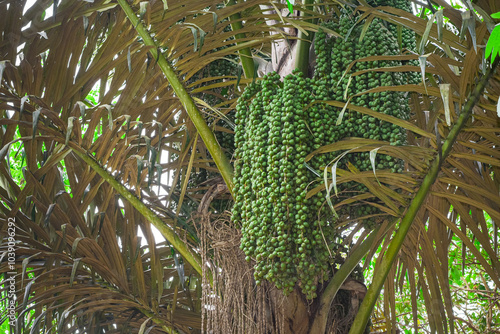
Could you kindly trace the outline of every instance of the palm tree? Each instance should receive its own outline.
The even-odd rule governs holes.
[[[498,111],[500,88],[495,62],[485,59],[483,49],[496,22],[489,16],[500,9],[494,1],[480,0],[455,8],[446,1],[418,2],[419,16],[390,6],[375,8],[365,1],[308,1],[301,4],[284,1],[132,1],[121,0],[69,1],[1,1],[0,84],[1,139],[0,152],[0,188],[2,304],[2,323],[16,333],[198,333],[202,331],[228,333],[338,333],[372,331],[398,332],[402,326],[413,333],[499,332],[500,265],[498,247],[500,146]],[[284,75],[296,67],[311,74],[310,44],[322,21],[334,20],[340,8],[351,8],[361,15],[360,27],[377,18],[418,35],[419,49],[395,58],[415,62],[384,70],[417,72],[422,83],[383,88],[408,92],[412,116],[409,120],[387,119],[368,108],[350,105],[346,108],[394,123],[408,131],[408,145],[391,147],[388,142],[356,138],[334,142],[310,153],[310,157],[333,152],[377,152],[405,160],[406,173],[362,171],[342,166],[326,170],[327,182],[310,190],[335,197],[327,188],[353,180],[368,187],[367,196],[334,203],[335,210],[369,199],[384,211],[374,229],[366,227],[361,218],[332,225],[343,238],[328,280],[318,286],[318,297],[308,301],[297,287],[286,297],[268,281],[256,287],[252,265],[240,249],[241,229],[229,221],[233,189],[232,144],[235,101],[246,87],[274,67]],[[333,106],[344,109],[346,101],[326,101]],[[476,308],[467,307],[467,302],[480,295]],[[362,272],[368,273],[367,290],[363,283]],[[15,295],[15,313],[8,308]],[[371,328],[365,325],[372,314]]]

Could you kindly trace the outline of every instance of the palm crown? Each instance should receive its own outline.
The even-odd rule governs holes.
[[[24,0],[0,3],[5,19],[0,25],[0,105],[2,132],[0,151],[0,215],[2,223],[2,252],[8,254],[8,221],[15,220],[15,269],[9,269],[6,256],[2,258],[1,271],[4,278],[15,272],[17,331],[69,333],[82,332],[201,333],[203,313],[212,327],[219,316],[232,331],[244,322],[267,321],[255,314],[244,320],[212,311],[209,304],[225,307],[239,301],[222,288],[226,278],[251,269],[239,247],[240,230],[227,221],[233,187],[232,136],[236,98],[271,65],[277,45],[288,45],[288,56],[297,57],[325,21],[342,6],[335,2],[295,4],[295,14],[289,14],[287,3],[253,0],[224,3],[217,1],[69,1],[36,1],[28,8]],[[353,181],[366,185],[369,196],[335,202],[335,210],[371,199],[384,214],[373,233],[358,221],[343,220],[331,227],[344,236],[339,256],[344,280],[364,256],[364,270],[374,270],[385,283],[382,303],[376,308],[388,332],[399,323],[436,332],[498,330],[498,289],[500,282],[498,247],[500,139],[497,106],[500,93],[499,76],[493,69],[497,62],[484,61],[483,49],[495,23],[489,16],[500,8],[489,0],[476,1],[469,17],[442,0],[433,2],[441,10],[434,14],[423,9],[420,17],[390,6],[375,8],[364,2],[342,4],[358,10],[360,27],[375,19],[414,31],[420,40],[417,50],[394,56],[401,61],[414,60],[386,71],[414,71],[422,82],[389,88],[406,92],[412,109],[410,120],[389,119],[409,132],[407,146],[390,146],[388,141],[354,138],[325,145],[310,153],[306,161],[322,154],[345,151],[384,154],[405,160],[405,173],[393,173],[389,170],[360,171],[347,165],[327,164],[318,171],[327,181],[311,187],[309,193],[335,198],[333,186]],[[464,318],[456,308],[465,306],[461,293],[479,291],[483,297],[480,309],[486,311],[484,328]],[[332,285],[326,282],[316,304],[329,305],[344,282],[341,278]],[[391,238],[397,230],[409,230],[400,248],[390,248]],[[374,110],[350,104],[347,109],[389,122]],[[390,250],[396,260],[369,265],[373,256]],[[253,275],[244,275],[245,297],[252,301]],[[222,291],[228,297],[215,302],[210,296]],[[343,109],[346,101],[326,101],[330,105]],[[395,302],[398,293],[410,302],[406,306]],[[265,285],[259,293],[272,295],[272,287]],[[233,251],[236,263],[223,258]],[[333,39],[339,32],[329,30]],[[227,231],[222,239],[218,231]]]

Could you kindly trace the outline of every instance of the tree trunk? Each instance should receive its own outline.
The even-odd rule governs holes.
[[[274,307],[281,307],[284,315],[284,326],[282,334],[328,334],[347,333],[358,310],[360,304],[367,290],[364,284],[352,279],[350,279],[343,284],[341,289],[337,295],[332,300],[321,303],[321,292],[314,301],[307,301],[297,288],[293,293],[286,297],[282,305],[275,304]],[[274,293],[281,293],[279,290]]]
[[[309,307],[304,297],[296,289],[285,299],[284,308],[285,322],[285,326],[283,334],[304,334],[309,333],[309,329],[311,321],[311,317]],[[280,293],[279,291],[276,293]]]

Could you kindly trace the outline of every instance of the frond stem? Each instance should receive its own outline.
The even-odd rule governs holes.
[[[226,184],[232,195],[234,186],[233,179],[233,168],[229,160],[224,153],[216,139],[212,131],[205,121],[191,96],[185,88],[175,72],[162,53],[158,51],[158,47],[155,42],[134,12],[126,0],[117,0],[119,4],[122,8],[130,21],[142,39],[144,44],[151,47],[149,51],[166,77],[173,89],[177,97],[178,97],[196,128],[212,157]]]
[[[255,70],[255,66],[252,54],[250,49],[247,47],[240,50],[239,51],[240,60],[242,65],[244,74],[246,78],[252,79],[256,75]],[[241,14],[237,13],[230,16],[231,27],[234,33],[235,32],[242,29],[243,27],[241,20]],[[236,33],[235,35],[236,45],[241,44],[237,40],[246,38],[245,33]],[[236,0],[229,0],[227,6],[230,6],[236,4]]]
[[[307,35],[303,32],[299,30],[298,35],[297,47],[296,54],[296,61],[295,68],[301,71],[305,75],[303,76],[308,76],[309,64],[309,55],[311,43],[315,34],[310,30]],[[305,9],[312,10],[312,6],[307,6],[313,4],[315,0],[304,0]],[[304,18],[311,15],[305,11],[301,11],[300,16]],[[306,22],[310,22],[312,20],[305,20]]]
[[[193,268],[197,272],[202,276],[201,257],[189,248],[185,242],[179,238],[175,231],[162,220],[139,199],[135,196],[123,185],[119,182],[92,157],[81,151],[76,146],[69,144],[72,151],[86,163],[96,172],[114,189],[134,207],[137,211],[157,228],[160,232],[180,254]]]
[[[173,328],[172,324],[170,324],[170,326],[165,324],[164,320],[160,318],[154,313],[144,308],[139,308],[140,311],[156,324],[162,328],[166,333],[173,334],[180,334],[178,333],[180,332]]]

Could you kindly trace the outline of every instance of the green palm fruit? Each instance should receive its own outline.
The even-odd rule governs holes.
[[[366,93],[372,88],[405,84],[410,79],[400,73],[384,71],[384,67],[401,66],[399,61],[365,61],[361,58],[384,55],[396,55],[400,53],[393,27],[377,18],[373,19],[363,39],[359,39],[364,22],[353,28],[356,17],[345,9],[336,22],[323,23],[326,28],[339,31],[345,38],[330,37],[320,28],[315,39],[316,65],[313,78],[304,78],[300,71],[283,78],[272,72],[247,88],[237,102],[235,117],[235,194],[232,220],[242,231],[241,247],[247,259],[255,261],[255,280],[260,283],[264,279],[272,282],[286,293],[291,292],[297,284],[308,299],[316,298],[317,285],[331,276],[331,267],[337,268],[339,264],[335,253],[341,251],[342,236],[335,233],[336,220],[325,201],[324,194],[319,193],[307,199],[308,189],[324,182],[318,173],[336,157],[337,152],[317,155],[306,164],[305,157],[311,152],[325,145],[350,137],[357,137],[388,141],[392,146],[406,143],[406,131],[390,123],[350,110],[345,113],[339,126],[335,125],[341,110],[322,101],[331,100],[347,102],[399,118],[408,119],[409,109],[407,97],[403,93],[390,91]],[[381,215],[380,210],[370,205],[357,203],[340,211],[339,215],[344,219],[354,220],[360,217]],[[343,169],[348,164],[361,171],[371,171],[369,153],[348,153],[338,166]],[[337,202],[367,191],[364,185],[354,182],[338,184],[338,196],[331,199]],[[403,168],[402,162],[379,153],[375,160],[375,168],[400,172]],[[365,227],[372,227],[375,220],[365,220]],[[408,38],[405,45],[412,46],[411,34],[406,34]],[[367,72],[351,76],[358,71]],[[401,2],[407,4],[404,0],[389,0]]]

